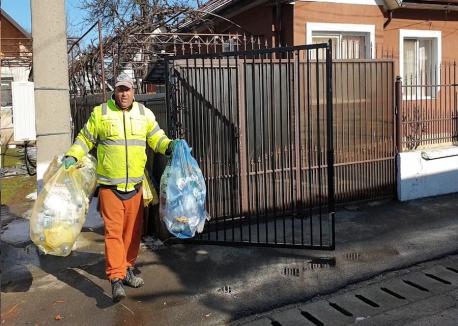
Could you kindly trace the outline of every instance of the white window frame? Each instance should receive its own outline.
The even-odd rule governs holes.
[[[440,67],[441,63],[442,50],[441,39],[441,31],[421,30],[414,30],[400,29],[399,32],[400,37],[399,38],[399,75],[404,79],[404,66],[403,68],[404,60],[404,39],[407,38],[419,39],[420,38],[435,39],[437,45],[436,54],[436,63],[437,67]],[[440,69],[436,69],[436,78],[437,84],[440,84]],[[421,99],[430,99],[436,97],[428,96],[422,96]],[[408,95],[403,95],[403,99],[409,99]],[[439,91],[439,85],[436,89],[436,96]]]
[[[308,22],[306,25],[306,44],[313,44],[312,40],[313,32],[351,32],[364,33],[369,34],[370,52],[367,57],[370,58],[375,59],[375,25],[357,24],[328,23],[323,23]]]

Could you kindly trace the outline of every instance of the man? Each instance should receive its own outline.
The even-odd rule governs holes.
[[[133,273],[133,267],[139,251],[143,214],[142,181],[147,158],[146,151],[146,142],[152,148],[154,152],[169,155],[172,151],[175,141],[171,141],[157,123],[154,114],[140,103],[134,101],[133,81],[124,73],[117,78],[114,94],[110,100],[94,108],[90,117],[78,135],[74,143],[66,154],[63,165],[67,169],[97,145],[97,181],[99,188],[99,195],[100,211],[104,221],[105,229],[105,242],[106,274],[111,283],[113,301],[118,302],[126,296],[123,285],[127,285],[135,288],[143,286],[144,281]]]

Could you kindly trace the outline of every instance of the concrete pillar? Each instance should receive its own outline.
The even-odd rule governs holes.
[[[37,178],[39,185],[43,175],[49,163],[55,155],[64,153],[71,144],[70,105],[69,100],[68,77],[67,43],[66,26],[65,0],[40,0],[31,2],[33,49],[33,76],[35,88],[36,121],[37,141]]]

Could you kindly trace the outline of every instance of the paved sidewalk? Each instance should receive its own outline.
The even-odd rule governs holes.
[[[2,321],[4,325],[31,324],[46,325],[56,320],[69,325],[221,325],[248,316],[334,292],[350,284],[366,280],[379,274],[458,252],[458,194],[403,203],[384,201],[356,204],[338,209],[336,221],[336,251],[320,251],[289,249],[184,245],[161,246],[156,243],[146,243],[138,260],[138,268],[147,285],[140,289],[127,289],[128,298],[120,304],[112,304],[110,285],[104,278],[103,237],[101,229],[84,230],[77,242],[78,249],[68,257],[38,256],[33,244],[16,247],[2,242],[2,284],[1,305]]]

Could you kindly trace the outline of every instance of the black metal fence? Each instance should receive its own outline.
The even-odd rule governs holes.
[[[437,67],[432,67],[427,71],[414,75],[408,75],[403,78],[398,78],[396,87],[398,88],[397,105],[400,109],[399,124],[400,129],[399,146],[402,150],[412,150],[420,147],[450,144],[456,143],[458,139],[458,83],[456,67],[456,62],[445,62]]]
[[[248,52],[219,55],[208,55],[177,57],[170,64],[169,103],[176,111],[167,120],[166,95],[136,95],[136,99],[152,109],[163,128],[188,140],[206,176],[209,189],[209,211],[217,220],[212,230],[219,230],[218,240],[224,239],[223,227],[228,227],[227,221],[236,221],[234,232],[242,225],[242,235],[234,238],[253,242],[258,235],[248,236],[249,223],[266,218],[271,224],[273,216],[285,216],[285,225],[291,225],[291,216],[303,211],[304,206],[314,214],[316,207],[326,206],[328,175],[326,137],[328,132],[326,109],[326,63],[311,58],[323,55],[309,52],[314,50],[309,50],[308,63],[306,54],[270,50],[259,53]],[[394,196],[396,183],[395,174],[395,125],[393,71],[393,60],[337,60],[332,62],[333,116],[332,128],[335,154],[335,197],[338,202]],[[76,132],[81,128],[93,107],[103,101],[103,95],[72,98],[72,114]],[[155,162],[155,169],[149,172],[159,180],[163,161],[149,153],[150,160]],[[277,231],[277,243],[282,233]],[[313,221],[312,230],[319,224]]]
[[[336,178],[336,201],[345,202],[355,200],[373,199],[381,197],[394,197],[396,189],[395,160],[396,151],[395,134],[394,87],[394,62],[390,60],[335,60],[333,64],[333,81],[334,95],[333,99],[334,115],[335,174]]]
[[[330,249],[334,247],[334,198],[332,116],[332,76],[330,48],[327,44],[211,54],[175,56],[168,63],[168,82],[167,93],[171,133],[184,138],[189,142],[206,178],[207,190],[207,208],[212,218],[201,238],[204,242],[289,246]]]

